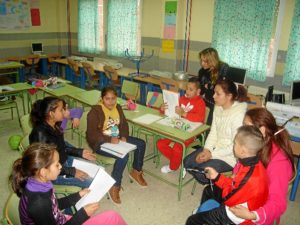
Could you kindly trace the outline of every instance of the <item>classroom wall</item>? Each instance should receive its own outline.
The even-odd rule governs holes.
[[[64,55],[68,55],[68,35],[70,35],[71,50],[72,54],[82,54],[77,51],[77,38],[78,0],[39,0],[42,26],[19,30],[0,30],[0,58],[15,55],[25,55],[30,53],[31,42],[36,41],[42,41],[45,47],[45,53],[56,52],[60,52]],[[183,69],[182,59],[183,55],[186,20],[186,0],[178,0],[175,46],[174,52],[170,53],[165,53],[162,51],[161,44],[163,36],[164,18],[164,10],[165,0],[142,0],[142,47],[147,55],[154,51],[154,56],[150,59],[142,64],[142,69],[147,70],[155,69],[159,70],[172,72]],[[214,6],[215,0],[192,0],[191,22],[190,33],[190,46],[188,66],[188,73],[196,75],[199,68],[198,52],[205,48],[210,46],[212,37],[213,20]],[[291,24],[295,2],[295,0],[286,0],[286,6],[279,46],[275,75],[274,77],[268,77],[265,82],[258,82],[249,79],[245,82],[249,85],[264,87],[275,83],[275,89],[288,92],[289,88],[281,85]],[[67,14],[67,5],[68,1],[70,8],[70,33],[68,33]],[[134,64],[123,58],[119,58],[120,62],[129,67],[134,67]],[[103,53],[97,56],[104,57],[108,57]]]
[[[31,42],[42,42],[43,44],[45,54],[59,52],[63,54],[67,54],[67,25],[66,21],[67,19],[66,10],[67,4],[67,0],[39,0],[39,5],[41,21],[41,26],[36,26],[28,28],[18,30],[14,29],[0,29],[0,58],[5,58],[9,56],[23,56],[31,54]]]

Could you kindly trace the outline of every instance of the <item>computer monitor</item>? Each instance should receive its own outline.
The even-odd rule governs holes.
[[[32,53],[35,54],[41,54],[43,51],[43,47],[42,43],[32,43]]]
[[[234,82],[238,84],[244,85],[245,83],[246,73],[246,69],[234,67],[229,67],[226,77],[227,77]]]
[[[298,81],[293,81],[291,86],[290,95],[290,103],[291,105],[295,105],[300,106],[300,80],[296,80]]]

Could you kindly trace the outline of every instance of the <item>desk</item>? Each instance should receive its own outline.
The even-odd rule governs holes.
[[[165,126],[156,122],[147,125],[140,123],[135,122],[134,119],[146,114],[150,114],[159,115],[160,113],[156,110],[142,105],[138,105],[138,112],[125,110],[124,111],[125,116],[129,123],[133,124],[134,134],[138,134],[138,132],[142,130],[146,130],[152,133],[155,137],[155,142],[158,137],[163,138],[167,138],[182,144],[183,148],[183,155],[180,170],[178,181],[177,183],[172,182],[166,179],[168,177],[161,175],[155,174],[151,171],[144,169],[142,170],[146,173],[164,182],[177,188],[178,190],[178,199],[180,200],[181,196],[182,188],[193,179],[186,180],[188,181],[183,182],[183,160],[186,155],[186,148],[184,142],[194,137],[196,137],[207,131],[209,128],[209,126],[205,125],[200,126],[191,133],[186,131],[180,130],[169,126]]]
[[[39,90],[41,90],[50,95],[52,95],[58,97],[65,96],[69,94],[70,93],[75,94],[73,93],[77,93],[84,92],[86,90],[74,86],[69,84],[65,84],[65,86],[57,88],[58,89],[44,88],[39,88]]]
[[[74,100],[79,102],[84,105],[91,106],[97,104],[101,97],[101,92],[97,90],[88,90],[90,91],[85,91],[77,93],[70,93],[66,95],[66,97],[74,99]]]
[[[0,63],[0,75],[15,75],[16,77],[16,82],[17,84],[20,80],[23,81],[24,81],[24,65],[18,62],[4,62]]]
[[[28,94],[27,95],[27,99],[28,105],[30,101],[28,91],[30,89],[32,89],[32,86],[26,83],[13,83],[15,84],[4,85],[13,88],[14,90],[7,91],[1,92],[0,91],[0,96],[18,96],[22,98],[22,101],[24,116],[26,113],[24,98],[24,93]],[[28,113],[29,111],[29,104],[28,106]]]
[[[121,78],[121,80],[127,79],[132,80],[139,82],[140,86],[140,100],[141,104],[145,104],[146,102],[147,91],[153,91],[153,87],[154,85],[159,86],[160,84],[160,79],[158,78],[154,78],[149,76],[147,77],[136,76],[132,77],[128,74],[136,72],[136,70],[132,68],[131,68],[122,67],[122,68],[117,70],[118,74]],[[89,61],[90,64],[94,67],[95,71],[99,73],[100,78],[101,86],[106,86],[107,84],[106,78],[103,74],[102,76],[100,75],[104,73],[103,64]],[[60,64],[66,66],[65,71],[67,81],[68,80],[72,80],[70,76],[70,69],[67,62],[67,59],[59,59],[53,61]],[[85,86],[85,77],[83,69],[81,65],[79,64],[80,68],[81,78],[81,87],[84,88]],[[185,91],[187,81],[177,81],[180,89]]]

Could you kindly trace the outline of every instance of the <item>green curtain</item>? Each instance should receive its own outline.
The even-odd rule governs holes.
[[[99,53],[101,52],[99,51],[104,49],[100,49],[100,28],[99,17],[98,0],[79,0],[78,3],[78,44],[79,52],[90,53]]]
[[[292,81],[296,80],[300,80],[300,1],[296,0],[295,2],[295,6],[291,29],[287,54],[285,66],[284,70],[283,85],[290,85]]]
[[[138,10],[138,0],[108,0],[108,15],[107,38],[107,54],[113,56],[125,56],[125,50],[128,49],[131,54],[137,54],[137,45],[139,45],[138,40],[138,34],[137,30],[138,30],[137,24],[138,14],[137,16]]]
[[[268,54],[272,31],[274,13],[275,13],[276,0],[216,0],[215,2],[212,46],[217,49],[222,60],[233,66],[247,69],[247,77],[260,81],[265,80],[267,71]]]

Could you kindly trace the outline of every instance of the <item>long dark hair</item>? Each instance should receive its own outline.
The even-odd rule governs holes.
[[[267,109],[263,108],[253,108],[246,112],[245,116],[249,118],[254,126],[258,128],[265,127],[265,146],[259,155],[261,160],[265,167],[268,165],[271,159],[272,149],[272,143],[274,143],[280,147],[285,155],[290,161],[292,166],[294,162],[293,159],[293,155],[288,132],[282,127],[277,125],[274,117]],[[294,171],[294,166],[293,169]]]
[[[34,176],[39,170],[43,168],[47,168],[53,163],[53,159],[54,153],[56,149],[54,145],[39,143],[32,144],[23,152],[22,157],[16,160],[13,165],[12,172],[9,178],[9,180],[12,186],[13,191],[20,197],[23,192],[27,182],[28,178]]]
[[[222,77],[224,78],[218,80],[216,84],[216,86],[218,85],[221,87],[225,94],[231,94],[232,96],[232,101],[246,102],[249,101],[249,97],[247,97],[247,90],[241,85],[240,85],[237,87],[233,81],[225,77]]]
[[[51,111],[54,112],[58,106],[59,102],[62,102],[65,109],[66,105],[66,104],[64,100],[56,97],[52,97],[51,96],[47,97],[43,98],[45,99],[38,100],[33,104],[32,109],[30,113],[30,121],[32,125],[32,127],[36,127],[39,124],[46,122],[49,117],[49,114]],[[57,125],[56,123],[56,128],[59,130],[60,123],[58,123]]]

